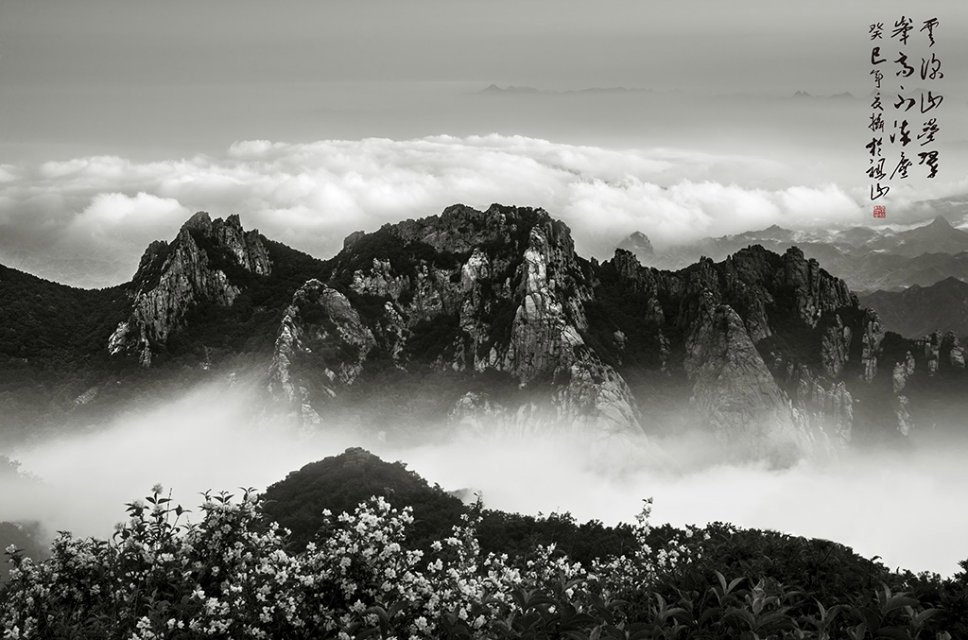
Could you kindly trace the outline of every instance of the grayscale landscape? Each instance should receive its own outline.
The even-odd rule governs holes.
[[[679,3],[425,0],[340,2],[74,3],[0,3],[0,544],[11,561],[0,569],[0,630],[5,638],[968,638],[968,151],[966,7],[954,2],[853,4]],[[939,175],[929,179],[918,164],[881,200],[871,201],[868,168],[871,23],[886,23],[884,47],[895,57],[891,26],[912,16],[911,51],[928,51],[923,22],[937,16],[932,52],[943,60]]]

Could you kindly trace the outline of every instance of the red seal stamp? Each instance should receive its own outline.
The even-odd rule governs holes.
[[[883,205],[873,205],[873,218],[886,218],[886,207]]]

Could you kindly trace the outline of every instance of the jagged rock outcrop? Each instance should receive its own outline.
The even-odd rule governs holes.
[[[441,389],[414,387],[413,395],[439,395],[426,406],[450,403],[438,417],[467,425],[476,411],[485,424],[497,423],[516,430],[552,425],[610,433],[647,432],[641,407],[660,401],[667,408],[649,413],[651,419],[679,403],[688,419],[706,424],[726,440],[742,440],[747,448],[777,460],[791,459],[797,451],[845,442],[855,430],[857,392],[877,378],[882,336],[875,314],[861,308],[847,287],[793,247],[780,256],[754,245],[718,263],[705,259],[676,273],[643,267],[632,253],[618,249],[613,259],[600,264],[576,256],[569,229],[542,210],[494,205],[484,212],[457,204],[437,216],[387,225],[374,233],[353,233],[323,273],[297,289],[277,328],[267,387],[306,423],[317,423],[323,410],[344,398],[362,398],[374,380],[426,379]],[[201,213],[189,220],[172,243],[153,243],[145,253],[132,287],[132,312],[108,340],[111,353],[134,353],[147,365],[198,304],[231,307],[251,279],[272,273],[267,246],[256,232],[243,232],[237,217],[214,221]],[[952,336],[914,347],[929,372],[931,362],[964,363],[963,349]],[[473,380],[495,380],[502,392]],[[903,406],[904,395],[895,391],[892,402]]]
[[[272,267],[266,248],[258,231],[243,231],[238,215],[212,220],[206,212],[199,212],[187,221],[171,243],[157,242],[151,244],[143,256],[132,284],[132,308],[128,319],[120,323],[109,338],[107,348],[112,355],[124,353],[137,356],[143,366],[150,366],[153,351],[164,346],[170,335],[183,327],[189,312],[203,302],[230,307],[245,286],[243,274],[268,275]]]
[[[881,335],[876,315],[860,308],[853,293],[793,246],[781,256],[754,245],[717,264],[707,259],[676,273],[643,267],[632,253],[621,249],[607,263],[587,262],[576,255],[568,228],[541,210],[494,206],[484,212],[456,204],[438,216],[388,225],[371,234],[352,234],[335,260],[329,286],[345,292],[373,334],[374,350],[401,371],[429,370],[474,376],[495,373],[511,376],[523,393],[503,399],[481,390],[455,390],[449,413],[454,424],[499,424],[518,431],[523,423],[569,425],[608,432],[642,432],[641,403],[651,403],[658,397],[681,398],[682,410],[726,439],[743,441],[745,447],[780,461],[793,459],[800,450],[837,448],[851,438],[855,420],[853,384],[868,385],[876,375]],[[338,383],[325,392],[340,395]]]
[[[792,416],[797,441],[812,448],[836,448],[850,439],[856,418],[851,384],[869,385],[877,373],[877,356],[882,338],[876,314],[859,307],[857,299],[840,280],[829,275],[794,246],[781,255],[751,245],[719,263],[705,258],[681,271],[669,272],[641,266],[632,254],[619,250],[611,261],[602,264],[600,285],[594,290],[597,298],[612,298],[610,319],[623,334],[622,347],[614,355],[628,366],[632,354],[638,352],[640,365],[657,368],[674,377],[677,362],[694,363],[689,338],[700,327],[708,326],[712,308],[727,307],[736,315],[779,391],[764,392],[771,400],[754,411],[769,416],[780,402],[787,404],[780,432],[789,434],[787,412]],[[698,419],[707,420],[726,434],[745,420],[725,411],[703,411]],[[755,375],[737,383],[738,389],[725,388],[719,396],[701,393],[697,397],[689,386],[690,397],[703,399],[718,407],[729,394],[760,387]],[[729,370],[728,351],[703,351],[709,368]],[[626,317],[614,313],[615,306],[635,309]],[[601,344],[616,344],[611,334]],[[756,371],[756,367],[743,367],[744,374]],[[693,401],[693,407],[703,407],[703,401]]]
[[[97,292],[71,290],[4,269],[7,308],[25,309],[32,322],[15,326],[16,350],[7,352],[7,370],[81,362],[88,376],[64,395],[73,411],[95,412],[114,395],[120,367],[108,362],[102,348],[161,366],[192,366],[194,377],[274,358],[266,386],[308,424],[331,412],[336,422],[411,433],[428,425],[471,425],[476,411],[480,427],[520,430],[571,428],[611,434],[672,433],[698,425],[761,455],[779,457],[787,450],[837,447],[836,443],[884,439],[959,422],[958,414],[968,410],[964,348],[955,334],[941,333],[915,340],[882,330],[876,313],[861,307],[847,287],[794,247],[777,254],[754,244],[718,262],[706,258],[675,272],[643,266],[630,251],[618,250],[610,261],[585,260],[575,253],[569,229],[542,210],[495,205],[482,212],[457,204],[440,215],[388,225],[373,233],[351,233],[338,256],[324,262],[242,229],[236,216],[220,221],[200,213],[187,222],[172,242],[154,242],[147,248],[132,283]],[[83,323],[64,319],[79,307],[93,310]]]
[[[895,334],[890,334],[891,353],[882,355],[886,366],[890,365],[890,388],[893,395],[886,404],[891,408],[890,421],[894,423],[898,433],[904,436],[912,435],[919,427],[929,427],[933,430],[951,423],[953,416],[964,412],[953,408],[965,396],[964,391],[958,389],[957,382],[964,379],[965,355],[958,336],[951,332],[936,332],[916,339],[905,339]],[[955,418],[955,424],[961,425],[961,418]]]
[[[792,290],[795,309],[801,320],[810,327],[815,327],[825,312],[833,311],[846,307],[857,307],[856,297],[852,295],[843,280],[833,277],[821,269],[816,259],[805,259],[803,251],[796,247],[790,247],[783,256],[783,270],[781,286]]]
[[[268,376],[269,391],[276,397],[284,399],[304,424],[319,424],[320,418],[315,406],[323,405],[326,399],[335,396],[339,387],[353,384],[362,372],[365,360],[375,345],[374,336],[344,295],[315,279],[309,281],[297,290],[282,319]]]

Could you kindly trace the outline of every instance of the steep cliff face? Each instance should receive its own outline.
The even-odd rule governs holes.
[[[747,448],[752,445],[754,455],[769,458],[782,465],[798,458],[807,440],[806,435],[798,432],[789,401],[779,387],[763,361],[739,315],[728,305],[714,303],[712,294],[706,291],[691,332],[686,339],[685,370],[693,384],[690,401],[699,415],[715,427],[717,435],[726,443],[738,443]]]
[[[143,256],[131,286],[132,303],[129,318],[120,323],[109,339],[107,347],[111,355],[124,354],[136,356],[144,367],[150,366],[153,352],[164,346],[169,337],[185,325],[187,315],[200,304],[209,303],[225,307],[231,306],[245,286],[248,274],[263,276],[270,274],[271,265],[267,250],[258,231],[243,232],[238,216],[212,220],[206,212],[199,212],[186,222],[171,243],[153,242]]]

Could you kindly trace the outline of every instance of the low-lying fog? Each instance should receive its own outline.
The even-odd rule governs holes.
[[[175,398],[133,410],[101,429],[27,445],[5,453],[21,462],[21,472],[37,477],[35,481],[10,481],[0,488],[0,520],[41,520],[48,531],[70,530],[79,535],[109,536],[115,523],[124,519],[124,503],[145,496],[156,482],[173,489],[173,499],[188,508],[197,507],[200,491],[252,486],[261,490],[307,463],[341,452],[348,446],[364,446],[387,460],[401,460],[429,481],[449,490],[466,489],[481,491],[488,507],[524,512],[569,511],[579,519],[597,518],[607,523],[632,520],[644,497],[654,496],[653,521],[680,524],[719,521],[838,541],[867,557],[880,555],[887,566],[949,575],[958,570],[957,562],[968,557],[968,514],[963,500],[968,491],[967,447],[943,443],[894,452],[851,452],[832,462],[807,462],[779,471],[758,463],[739,464],[720,461],[717,444],[694,437],[654,439],[640,444],[576,439],[550,434],[542,437],[466,438],[408,446],[394,445],[334,429],[306,436],[278,421],[249,424],[256,411],[246,385],[209,384]]]

